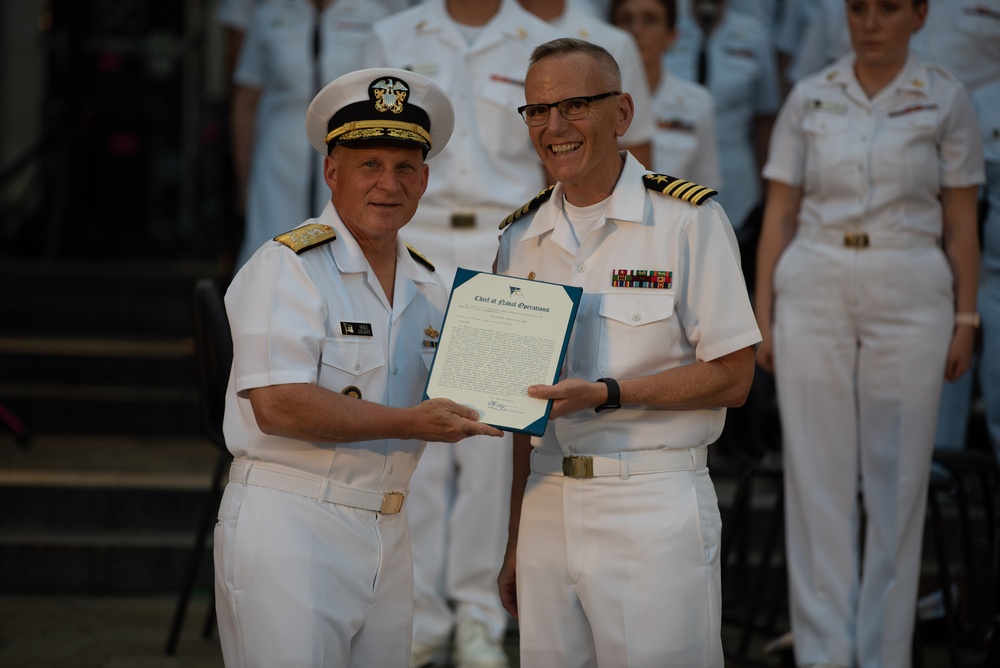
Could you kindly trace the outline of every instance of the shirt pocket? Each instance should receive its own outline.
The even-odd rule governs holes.
[[[659,126],[653,137],[653,143],[655,151],[654,161],[655,171],[683,177],[687,177],[698,153],[698,143],[694,122],[689,119],[682,120],[676,119],[663,119],[658,121]],[[661,124],[684,123],[687,129],[666,127]]]
[[[429,373],[437,348],[423,347],[420,350],[420,354],[424,369]]]
[[[488,153],[510,158],[520,158],[530,160],[535,154],[525,125],[517,112],[517,108],[524,103],[524,93],[523,86],[508,82],[488,80],[481,85],[479,98],[477,102],[477,124],[481,142]],[[551,113],[559,113],[553,108]]]
[[[828,112],[814,112],[806,115],[803,121],[803,132],[806,139],[808,150],[805,163],[805,191],[823,196],[831,196],[844,191],[853,193],[856,183],[846,176],[852,173],[848,167],[857,167],[851,162],[856,162],[856,151],[850,150],[859,148],[858,140],[850,135],[850,123],[847,115]]]
[[[937,192],[939,181],[940,163],[936,138],[937,130],[937,111],[932,108],[887,118],[881,145],[874,154],[875,160],[883,161],[887,168],[887,173],[901,177],[901,185],[905,193],[923,189]]]
[[[674,294],[603,293],[599,309],[600,321],[597,368],[599,375],[619,378],[643,375],[658,371],[667,358],[672,342],[676,337],[676,320],[673,316]],[[649,289],[649,292],[663,293],[659,290]]]
[[[332,391],[341,392],[349,386],[356,385],[361,389],[364,398],[363,383],[375,372],[386,365],[385,356],[380,343],[372,339],[360,338],[330,338],[325,340],[322,353],[319,376],[319,385]]]
[[[984,7],[981,0],[965,0],[958,3],[958,7],[948,10],[958,12],[956,24],[959,31],[977,40],[989,41],[1000,40],[1000,5],[990,8]]]

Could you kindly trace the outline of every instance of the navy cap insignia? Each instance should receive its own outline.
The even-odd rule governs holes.
[[[376,110],[382,113],[389,111],[396,114],[402,113],[404,106],[403,106],[409,90],[405,83],[397,79],[388,78],[386,79],[381,79],[371,84],[371,91],[374,98]]]
[[[336,239],[336,233],[333,227],[324,224],[312,223],[276,236],[273,240],[283,244],[290,248],[298,254]]]
[[[646,188],[677,198],[696,205],[701,205],[711,197],[719,193],[716,191],[704,186],[672,176],[660,174],[646,174],[641,177]]]
[[[512,213],[503,220],[499,227],[500,231],[504,229],[512,223],[527,214],[535,210],[551,197],[554,186],[551,186],[539,192],[537,196]]]
[[[342,390],[342,394],[353,397],[358,399],[362,399],[362,393],[360,389],[356,386],[352,385],[348,385]]]

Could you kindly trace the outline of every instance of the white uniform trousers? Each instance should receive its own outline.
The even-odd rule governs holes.
[[[407,667],[410,652],[412,569],[405,512],[387,515],[316,500],[288,492],[230,482],[225,489],[215,533],[215,578],[217,613],[223,657],[227,668],[336,668]]]
[[[510,484],[512,476],[511,438],[508,434],[500,439],[482,436],[472,437],[456,444],[428,443],[410,482],[410,491],[406,503],[412,541],[414,572],[413,640],[415,645],[446,648],[456,623],[468,618],[482,622],[496,640],[502,640],[510,617],[500,602],[496,580],[505,552],[508,529]]]
[[[722,666],[720,556],[721,522],[716,494],[707,467],[693,470],[580,479],[536,473],[530,475],[523,502],[516,561],[521,667],[528,668],[568,667],[573,668],[681,668]]]
[[[774,342],[777,386],[783,433],[786,500],[787,564],[797,665],[818,663],[869,668],[909,668],[929,470],[945,360],[952,331],[952,276],[943,252],[935,246],[892,249],[856,249],[797,238],[786,250],[776,266]],[[861,558],[859,493],[867,518]]]

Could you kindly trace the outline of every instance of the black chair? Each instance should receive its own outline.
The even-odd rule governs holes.
[[[226,392],[233,354],[232,340],[221,289],[214,279],[200,279],[195,285],[193,299],[194,348],[198,377],[199,399],[203,425],[207,435],[219,451],[210,489],[206,498],[188,565],[177,602],[165,649],[167,655],[174,656],[190,599],[204,555],[209,532],[213,529],[223,486],[223,477],[232,458],[226,447],[222,429]],[[214,622],[214,587],[211,601],[201,635],[208,639]]]

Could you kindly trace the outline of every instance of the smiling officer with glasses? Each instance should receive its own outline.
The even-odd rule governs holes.
[[[634,100],[622,91],[618,65],[605,49],[582,40],[560,39],[535,48],[525,80],[525,105],[518,108],[540,160],[557,183],[504,220],[496,267],[497,273],[583,287],[584,292],[558,384],[528,387],[529,397],[552,400],[551,421],[542,437],[514,436],[514,473],[507,552],[498,582],[506,609],[519,619],[521,667],[595,666],[722,667],[719,543],[722,528],[716,496],[706,465],[707,447],[721,432],[727,407],[743,404],[753,376],[754,346],[760,339],[737,258],[735,236],[722,208],[710,199],[715,191],[674,177],[650,173],[617,143],[632,121]]]
[[[591,103],[621,94],[618,90],[597,95],[567,98],[553,103],[524,105],[518,108],[518,112],[529,126],[540,126],[545,124],[548,120],[550,109],[556,107],[563,118],[567,120],[578,120],[589,116]]]

